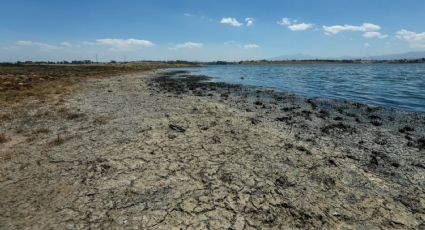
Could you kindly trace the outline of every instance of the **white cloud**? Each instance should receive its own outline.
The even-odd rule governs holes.
[[[256,44],[252,44],[254,43],[250,44],[247,44],[243,46],[245,49],[250,49],[259,48],[260,46]]]
[[[378,31],[382,28],[380,26],[375,24],[369,23],[363,23],[363,24],[359,26],[347,25],[339,25],[327,26],[323,26],[323,28],[325,32],[325,34],[329,35],[332,34],[337,34],[344,31],[366,32],[374,31]]]
[[[365,42],[364,47],[369,48],[367,47],[371,47],[372,46],[368,43],[366,43]]]
[[[365,32],[363,35],[363,37],[368,38],[376,38],[383,39],[388,37],[388,35],[384,34],[379,33],[381,32],[373,31],[368,31],[370,32]]]
[[[170,49],[176,50],[174,49],[192,49],[201,48],[203,47],[203,43],[188,42],[184,42],[186,43],[178,44],[174,47]]]
[[[234,41],[227,41],[223,43],[224,45],[228,46],[232,46],[243,49],[251,49],[260,48],[260,46],[259,45],[254,43],[242,44],[238,42]]]
[[[309,29],[313,27],[313,24],[309,23],[305,23],[303,22],[297,23],[297,20],[293,20],[285,17],[278,21],[277,20],[277,24],[284,26],[285,26],[289,27],[287,28],[293,31],[301,31]]]
[[[21,40],[23,41],[17,41],[15,44],[19,46],[36,47],[38,47],[44,50],[52,50],[59,49],[60,47],[53,45],[45,43],[31,41],[27,41]]]
[[[246,19],[245,17],[246,25],[246,26],[250,27],[248,26],[253,26],[254,24],[254,20],[255,22],[254,18],[248,17]]]
[[[39,50],[47,51],[58,50],[68,48],[72,46],[72,44],[68,42],[62,42],[56,45],[57,44],[51,44],[40,42],[30,41],[26,40],[23,40],[15,42],[15,45],[19,46],[30,47],[35,47],[41,49]]]
[[[35,43],[31,41],[18,41],[14,44],[21,46],[33,46]]]
[[[80,44],[84,45],[91,46],[98,44],[95,42],[87,41],[84,41]]]
[[[127,50],[136,48],[151,47],[156,45],[150,41],[146,40],[132,39],[116,39],[106,38],[104,39],[98,39],[96,40],[96,44],[101,45],[111,46],[113,50]]]
[[[285,17],[286,18],[283,18],[276,23],[283,26],[287,26],[292,24],[291,20],[290,19]]]
[[[236,20],[238,19],[232,18],[228,17],[230,18],[222,18],[220,22],[220,23],[225,24],[231,25],[232,26],[239,27],[243,25],[243,24],[238,21]]]
[[[405,41],[409,43],[410,47],[415,48],[425,48],[425,32],[419,33],[414,32],[403,29],[396,33],[396,38]]]
[[[313,27],[313,24],[307,23],[300,23],[298,24],[293,24],[287,27],[291,30],[294,31],[300,31],[309,29]]]

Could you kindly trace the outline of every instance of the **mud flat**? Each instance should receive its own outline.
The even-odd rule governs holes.
[[[425,119],[423,115],[375,107],[344,101],[305,98],[294,94],[276,92],[272,90],[209,82],[208,76],[198,76],[182,71],[155,71],[148,74],[134,74],[104,78],[88,79],[82,83],[78,91],[64,98],[61,104],[29,105],[17,113],[16,109],[1,109],[0,144],[0,229],[50,228],[63,229],[133,229],[269,229],[425,229]]]

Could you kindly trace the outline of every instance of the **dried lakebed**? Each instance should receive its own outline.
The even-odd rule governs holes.
[[[292,94],[228,84],[207,82],[208,77],[191,75],[182,71],[158,71],[151,74],[140,74],[87,80],[80,91],[70,96],[60,105],[28,106],[25,112],[2,111],[3,120],[0,130],[8,140],[1,144],[0,179],[0,229],[44,228],[77,229],[103,228],[126,229],[134,228],[151,229],[181,228],[186,229],[319,229],[420,229],[425,227],[425,118],[421,115],[341,101],[306,98]]]

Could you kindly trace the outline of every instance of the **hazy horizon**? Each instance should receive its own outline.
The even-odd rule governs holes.
[[[420,51],[425,51],[425,29],[423,25],[425,2],[419,0],[388,2],[384,4],[380,1],[347,1],[327,0],[318,2],[310,1],[257,1],[253,2],[237,1],[196,1],[186,0],[177,2],[171,1],[82,1],[62,2],[49,0],[41,2],[19,0],[3,3],[0,12],[0,61],[22,61],[97,60],[101,61],[166,60],[212,61],[220,60],[231,61],[259,59],[270,59],[281,56],[301,55],[328,58],[377,56]]]

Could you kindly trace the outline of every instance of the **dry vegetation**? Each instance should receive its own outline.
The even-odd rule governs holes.
[[[33,99],[44,100],[51,98],[58,98],[58,95],[67,95],[73,90],[76,82],[89,77],[104,77],[121,74],[151,70],[157,68],[175,66],[170,64],[160,63],[140,63],[136,64],[101,64],[79,65],[0,65],[0,105],[4,106],[13,104],[29,98]]]

